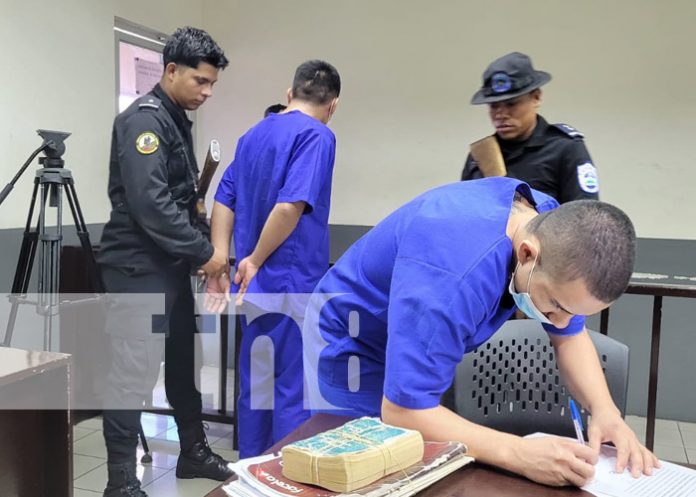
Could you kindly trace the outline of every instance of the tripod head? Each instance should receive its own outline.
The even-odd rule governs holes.
[[[5,200],[17,181],[30,164],[39,153],[44,152],[45,157],[39,157],[39,163],[46,167],[57,168],[63,167],[64,163],[63,159],[61,158],[65,151],[65,139],[70,136],[70,133],[58,131],[53,131],[40,129],[36,131],[43,139],[43,143],[30,156],[27,161],[23,164],[10,182],[0,192],[0,205]]]
[[[42,150],[45,156],[39,158],[39,163],[47,167],[63,167],[64,163],[62,156],[65,152],[66,148],[64,142],[71,134],[67,132],[55,131],[40,129],[36,131],[43,139]]]

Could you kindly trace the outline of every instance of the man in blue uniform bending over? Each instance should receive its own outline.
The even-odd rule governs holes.
[[[296,324],[304,316],[304,307],[289,302],[299,308],[283,316],[268,306],[263,294],[287,294],[310,293],[329,266],[328,223],[332,175],[335,153],[335,136],[326,125],[335,111],[340,91],[340,77],[333,65],[313,59],[299,66],[288,94],[289,105],[283,112],[269,115],[240,138],[233,163],[226,170],[216,193],[212,219],[212,242],[215,247],[228,252],[231,232],[234,227],[235,252],[238,262],[233,282],[238,285],[237,304],[244,298],[246,309],[242,318],[242,342],[240,352],[240,397],[238,401],[238,426],[240,458],[259,455],[310,416],[303,404],[303,385],[301,328]],[[210,280],[208,287],[208,310],[221,312],[226,302],[210,303],[217,296],[229,294],[229,276]],[[259,356],[254,342],[263,343],[269,337],[273,344],[273,363]],[[275,395],[270,391],[263,373],[274,373]],[[250,307],[263,310],[248,312]]]
[[[580,200],[559,206],[554,199],[513,178],[491,178],[442,186],[425,193],[395,211],[351,247],[318,284],[304,324],[305,360],[312,409],[355,415],[381,416],[385,422],[419,430],[427,440],[462,440],[477,460],[523,475],[538,482],[553,485],[583,485],[592,476],[600,442],[612,441],[619,448],[618,470],[630,463],[633,474],[650,473],[657,461],[625,423],[612,400],[594,348],[584,325],[586,316],[599,312],[623,294],[633,269],[636,236],[629,218],[621,210],[600,201]],[[526,439],[496,431],[470,422],[440,405],[441,396],[451,384],[462,356],[486,342],[518,309],[542,322],[556,350],[559,367],[572,394],[592,413],[589,446],[558,438]]]

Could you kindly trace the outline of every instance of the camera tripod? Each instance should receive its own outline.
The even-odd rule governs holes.
[[[43,167],[36,172],[31,200],[10,297],[11,309],[2,346],[10,347],[18,311],[20,304],[36,304],[37,312],[43,316],[43,350],[50,350],[52,336],[53,316],[58,313],[60,302],[60,261],[63,236],[62,223],[63,207],[62,202],[63,192],[67,198],[85,262],[92,287],[97,293],[104,293],[98,273],[93,251],[86,225],[77,196],[71,171],[64,168],[64,161],[61,157],[65,151],[64,140],[71,134],[62,132],[43,130],[36,131],[44,140],[42,145],[33,152],[11,181],[0,193],[0,204],[4,201],[21,175],[39,153],[44,152],[45,156],[39,158],[39,162]],[[37,302],[30,302],[27,295],[37,248],[39,256]],[[139,434],[145,453],[140,460],[144,463],[153,462],[147,442],[141,425]],[[49,230],[46,224],[47,205],[56,209],[55,225]],[[38,218],[34,229],[32,223],[38,197],[39,205]]]
[[[0,202],[5,198],[19,177],[38,153],[44,152],[45,156],[39,158],[39,162],[43,167],[37,170],[28,214],[10,296],[11,308],[2,346],[10,346],[16,321],[18,309],[21,304],[35,304],[38,313],[44,317],[44,350],[49,350],[52,338],[53,316],[58,313],[60,282],[60,260],[63,236],[62,220],[63,212],[63,192],[67,198],[88,271],[93,279],[94,288],[101,289],[89,235],[77,196],[71,171],[64,168],[64,161],[61,157],[65,150],[64,140],[71,134],[38,129],[38,133],[44,140],[43,144],[33,153],[14,178],[5,188],[0,196]],[[39,258],[37,300],[33,302],[28,300],[28,290],[37,249]],[[46,219],[49,207],[55,209],[55,226],[47,227]],[[36,226],[32,225],[37,199],[39,204]]]

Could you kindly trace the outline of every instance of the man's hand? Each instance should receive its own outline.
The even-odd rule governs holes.
[[[634,477],[638,477],[642,473],[649,475],[654,467],[660,467],[657,458],[640,443],[631,429],[626,425],[612,399],[597,356],[597,352],[588,333],[584,332],[571,336],[552,335],[551,340],[556,350],[559,369],[572,395],[588,408],[592,415],[588,430],[590,447],[598,454],[602,442],[611,442],[617,447],[617,462],[615,470],[622,473],[628,465]]]
[[[230,283],[229,276],[226,272],[215,278],[208,278],[205,298],[204,303],[206,310],[211,313],[222,313],[231,299],[229,291],[230,289]]]
[[[442,406],[425,409],[410,409],[396,405],[383,396],[381,413],[383,421],[388,424],[417,430],[421,432],[425,440],[441,441],[456,440],[466,444],[470,455],[480,462],[505,469],[543,484],[559,486],[566,485],[585,485],[594,474],[594,466],[598,459],[598,453],[591,448],[572,440],[556,437],[532,438],[526,439],[507,433],[500,432],[471,422]]]
[[[617,459],[615,471],[621,474],[626,467],[630,467],[631,475],[636,478],[643,474],[652,475],[653,469],[661,466],[656,456],[640,443],[635,434],[621,417],[619,412],[611,409],[592,414],[588,431],[589,439],[589,444],[595,452],[599,452],[601,443],[611,442],[617,447]]]
[[[222,253],[224,252],[216,247],[215,246],[213,255],[201,268],[206,274],[208,278],[218,278],[223,272],[228,272],[229,268],[228,254]]]
[[[239,262],[234,278],[234,283],[240,285],[235,304],[241,305],[248,286],[260,268],[282,243],[284,243],[296,227],[306,207],[306,203],[302,201],[295,202],[281,202],[276,204],[267,218],[257,243],[251,254]]]
[[[549,436],[545,437],[520,439],[512,450],[514,460],[511,465],[514,471],[523,475],[531,480],[548,485],[557,486],[574,485],[579,487],[584,485],[590,481],[594,474],[594,466],[598,460],[598,452],[592,448],[574,441],[557,437]]]
[[[252,261],[252,256],[248,256],[239,262],[234,278],[234,283],[240,285],[235,302],[236,305],[242,305],[244,296],[250,283],[257,273],[260,267],[261,266]]]

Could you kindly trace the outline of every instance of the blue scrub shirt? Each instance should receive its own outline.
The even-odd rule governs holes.
[[[446,185],[423,194],[391,214],[352,246],[316,286],[315,293],[340,294],[322,306],[318,319],[322,342],[314,335],[319,331],[305,328],[305,347],[318,347],[305,356],[319,357],[319,386],[324,399],[337,407],[349,407],[358,413],[379,414],[383,394],[392,402],[407,409],[435,408],[453,379],[457,365],[465,354],[487,340],[513,315],[515,307],[507,289],[513,268],[513,247],[506,230],[515,191],[519,192],[541,212],[556,208],[559,204],[549,196],[531,189],[526,183],[510,178],[490,178]],[[577,334],[584,328],[584,316],[574,316],[566,329],[543,325],[548,332],[563,335]],[[348,362],[352,356],[359,359],[359,378],[349,376]],[[359,326],[349,331],[349,315],[357,312]]]
[[[308,205],[296,228],[287,239],[266,261],[250,284],[248,293],[310,293],[328,268],[329,254],[328,222],[332,175],[335,156],[335,136],[329,128],[318,120],[299,111],[293,111],[283,114],[272,114],[260,122],[239,139],[234,160],[226,170],[216,192],[215,199],[235,212],[233,235],[236,259],[240,261],[254,250],[269,214],[277,203],[303,201]],[[254,301],[253,296],[249,294],[249,300]]]

